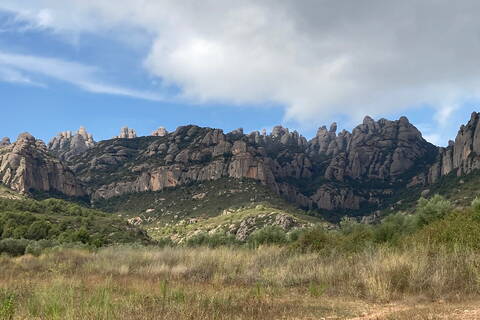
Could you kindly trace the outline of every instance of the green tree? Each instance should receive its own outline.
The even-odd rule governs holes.
[[[440,219],[444,217],[449,213],[453,211],[453,207],[450,201],[446,200],[444,197],[437,194],[430,199],[420,198],[417,205],[416,210],[417,218],[417,222],[419,226],[423,226],[432,222]]]
[[[25,237],[28,239],[35,240],[46,239],[48,236],[49,231],[50,227],[50,223],[43,221],[39,220],[41,221],[36,221],[32,223],[29,227]]]

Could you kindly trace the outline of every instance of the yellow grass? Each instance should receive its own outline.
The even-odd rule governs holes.
[[[143,248],[113,247],[94,252],[71,250],[53,251],[38,257],[28,255],[16,258],[0,257],[0,319],[319,319],[323,317],[352,318],[378,313],[377,319],[414,319],[413,314],[429,319],[441,319],[442,312],[453,317],[451,311],[459,309],[458,303],[467,299],[477,300],[480,292],[480,255],[474,252],[437,250],[421,248],[406,250],[384,248],[351,255],[323,256],[314,253],[306,254],[294,253],[282,248],[265,247],[254,250],[221,248],[217,249],[197,248]]]

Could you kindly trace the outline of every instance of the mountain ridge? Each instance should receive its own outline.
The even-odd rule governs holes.
[[[404,117],[394,120],[380,119],[376,121],[366,115],[362,123],[349,132],[345,130],[337,133],[337,126],[334,122],[329,129],[321,127],[314,138],[308,140],[297,132],[276,125],[270,134],[256,131],[245,134],[241,128],[225,134],[221,129],[199,127],[194,125],[182,126],[170,133],[161,127],[150,136],[137,137],[133,134],[97,142],[82,127],[76,135],[63,133],[56,137],[46,146],[36,140],[22,138],[12,143],[5,138],[0,145],[0,181],[11,188],[24,193],[34,190],[59,192],[69,196],[88,196],[92,201],[134,193],[149,191],[159,192],[168,188],[224,178],[251,179],[269,187],[275,193],[305,209],[315,209],[323,211],[372,212],[386,206],[397,191],[412,188],[425,188],[454,171],[460,176],[480,167],[480,115],[473,111],[470,121],[460,129],[455,140],[447,147],[438,147],[424,140],[419,130]],[[19,142],[31,153],[40,154],[39,159],[23,157],[23,162],[49,173],[38,177],[42,181],[10,178],[13,170],[20,176],[29,175],[19,162],[11,161]],[[130,129],[123,128],[121,132],[135,132]],[[41,161],[51,165],[39,165]],[[60,169],[52,171],[52,166]]]

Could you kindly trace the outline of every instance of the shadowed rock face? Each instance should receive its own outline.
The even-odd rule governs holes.
[[[106,198],[132,192],[155,191],[193,182],[219,179],[223,177],[255,179],[291,201],[305,207],[316,207],[328,210],[347,209],[356,210],[364,206],[375,206],[381,204],[381,198],[387,197],[393,193],[393,185],[405,186],[414,175],[409,173],[420,164],[425,165],[438,149],[425,141],[418,130],[403,117],[395,121],[382,120],[376,121],[367,116],[363,123],[350,132],[344,131],[336,134],[337,124],[320,128],[316,137],[309,141],[294,131],[278,126],[269,135],[255,131],[248,134],[239,129],[226,134],[221,130],[191,126],[180,127],[172,133],[163,132],[158,135],[127,140],[115,140],[103,141],[83,154],[70,160],[72,169],[87,187],[93,199]],[[368,181],[369,186],[361,187],[363,181]]]
[[[361,125],[357,126],[352,133],[343,135],[342,148],[334,148],[332,153],[334,157],[327,168],[325,175],[327,179],[342,181],[348,178],[359,180],[368,179],[395,180],[413,168],[419,159],[426,158],[432,151],[436,153],[436,148],[423,139],[420,132],[404,117],[396,121],[381,119],[377,122],[367,116]],[[331,150],[327,148],[327,153]]]
[[[48,150],[62,160],[68,160],[72,157],[76,155],[80,154],[84,152],[88,149],[94,146],[96,142],[94,140],[92,135],[88,133],[84,127],[80,127],[76,134],[74,134],[70,131],[61,132],[49,142],[48,146]]]
[[[449,174],[451,172],[455,172],[458,176],[469,173],[474,170],[480,168],[480,116],[478,112],[473,112],[469,121],[466,125],[462,125],[459,130],[454,142],[450,140],[448,147],[444,148],[439,148],[439,153],[436,162],[430,169],[424,179],[424,183],[434,183],[442,176]]]
[[[18,138],[16,142],[0,148],[0,181],[12,189],[22,193],[28,192],[31,190],[50,192],[59,192],[68,196],[77,197],[84,196],[85,194],[72,172],[56,158],[50,155],[45,144],[40,140],[36,140],[33,136],[28,133],[22,133]]]

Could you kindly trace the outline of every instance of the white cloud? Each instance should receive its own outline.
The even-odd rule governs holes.
[[[3,66],[0,65],[0,80],[1,82],[5,82],[25,85],[45,87],[45,85],[41,83],[34,81],[27,76],[23,74],[17,70],[13,69]]]
[[[156,101],[160,101],[164,100],[160,94],[140,91],[104,83],[98,80],[100,72],[97,68],[73,62],[50,58],[8,53],[0,51],[0,81],[30,85],[35,85],[46,86],[31,79],[37,76],[47,77],[66,82],[72,84],[90,92],[126,96],[136,98]]]
[[[355,118],[368,114],[378,116],[402,109],[425,104],[439,106],[438,122],[446,121],[451,110],[444,105],[455,105],[467,95],[478,99],[480,83],[480,43],[478,39],[480,2],[473,0],[451,2],[446,0],[364,1],[307,0],[303,1],[287,0],[240,1],[212,0],[201,1],[153,0],[94,0],[72,1],[50,0],[3,0],[0,7],[17,13],[19,18],[43,29],[47,28],[57,32],[76,33],[139,29],[154,36],[154,40],[144,62],[147,70],[164,81],[179,86],[183,91],[183,96],[194,101],[224,101],[242,104],[272,102],[285,105],[286,117],[304,123],[317,122],[334,114],[347,114]],[[127,38],[129,33],[117,32],[119,38]]]

